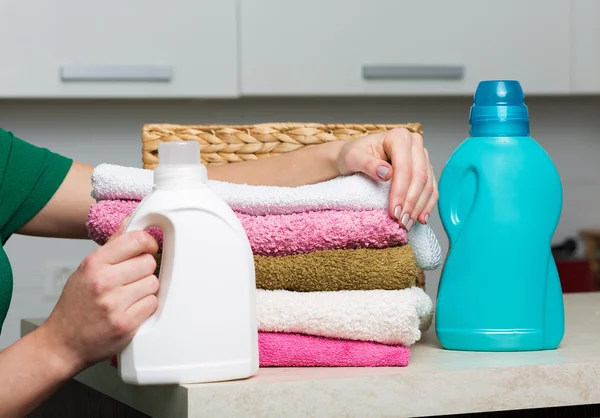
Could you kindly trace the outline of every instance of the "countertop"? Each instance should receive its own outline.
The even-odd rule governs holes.
[[[449,351],[440,348],[433,326],[413,348],[409,367],[398,368],[265,368],[252,378],[239,381],[206,384],[148,387],[128,386],[120,380],[115,369],[105,362],[96,365],[79,374],[76,380],[151,417],[299,417],[316,416],[323,417],[426,416],[590,404],[600,404],[600,292],[565,294],[566,334],[558,350],[533,352],[495,353]],[[30,332],[42,323],[44,319],[22,320],[22,333]]]

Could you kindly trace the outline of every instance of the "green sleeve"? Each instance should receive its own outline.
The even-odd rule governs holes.
[[[33,218],[48,202],[56,192],[64,180],[72,164],[72,160],[52,152],[45,148],[35,146],[17,138],[12,133],[0,129],[0,236],[4,245],[8,238]]]

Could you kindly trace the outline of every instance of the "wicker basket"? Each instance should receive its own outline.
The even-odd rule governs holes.
[[[248,125],[188,125],[166,124],[145,124],[142,130],[142,160],[144,169],[154,169],[158,163],[158,143],[169,141],[199,141],[202,163],[206,165],[217,165],[245,161],[274,156],[303,148],[337,140],[355,138],[396,128],[402,128],[422,134],[420,123],[397,124],[331,124],[309,123],[264,123]],[[420,270],[416,285],[425,289],[425,274]]]
[[[421,124],[417,123],[398,125],[342,124],[293,123],[267,123],[251,125],[195,125],[149,124],[143,126],[142,135],[142,154],[143,168],[154,169],[158,163],[158,143],[166,141],[198,141],[200,145],[202,162],[207,165],[231,163],[273,156],[299,149],[303,147],[315,145],[342,139],[355,138],[378,132],[386,131],[395,128],[405,128],[413,132],[421,133]]]

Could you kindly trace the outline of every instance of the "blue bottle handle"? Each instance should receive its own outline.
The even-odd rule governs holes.
[[[478,174],[476,167],[471,165],[464,167],[447,167],[444,174],[443,180],[443,184],[440,184],[440,196],[439,207],[442,222],[451,243],[456,241],[475,202],[477,197],[479,187]],[[452,200],[448,201],[442,197],[442,193],[448,193]],[[447,213],[451,215],[449,219],[444,216],[442,216]]]

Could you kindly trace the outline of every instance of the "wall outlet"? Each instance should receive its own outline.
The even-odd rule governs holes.
[[[65,262],[67,261],[59,262],[54,261],[47,263],[46,268],[45,293],[47,297],[59,297],[68,279],[79,266],[80,262]]]

